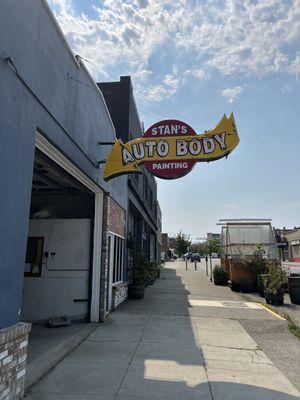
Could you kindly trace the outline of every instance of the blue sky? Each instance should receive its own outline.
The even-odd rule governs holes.
[[[140,116],[146,128],[155,122],[167,118],[180,119],[188,123],[199,133],[212,128],[224,114],[234,111],[241,143],[228,158],[208,164],[198,163],[190,174],[178,180],[170,181],[158,180],[159,198],[163,214],[163,230],[174,234],[181,229],[187,233],[199,236],[218,229],[215,224],[219,218],[272,218],[275,227],[291,227],[300,225],[300,195],[299,172],[300,148],[300,0],[229,0],[225,1],[157,0],[51,0],[50,4],[74,52],[90,61],[85,63],[97,81],[117,80],[120,75],[131,75]]]

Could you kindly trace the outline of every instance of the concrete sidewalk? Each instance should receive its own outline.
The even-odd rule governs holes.
[[[25,391],[27,391],[47,373],[51,369],[55,366],[68,354],[87,338],[94,330],[98,328],[98,324],[86,323],[76,323],[69,326],[61,328],[48,328],[44,325],[33,325],[30,334],[29,339],[27,361],[25,387]]]
[[[217,287],[210,283],[205,275],[203,267],[200,271],[185,271],[185,264],[181,262],[169,263],[163,270],[160,278],[153,286],[147,289],[144,300],[129,301],[114,313],[89,336],[87,340],[75,349],[33,388],[28,396],[29,400],[159,400],[222,400],[226,399],[235,400],[294,400],[300,398],[297,390],[264,353],[242,325],[240,321],[256,325],[274,322],[274,317],[268,312],[252,303],[245,302],[239,294],[232,292],[226,287]]]

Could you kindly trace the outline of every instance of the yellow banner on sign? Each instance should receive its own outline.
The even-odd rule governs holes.
[[[233,112],[228,119],[225,114],[216,127],[200,135],[189,135],[171,136],[163,135],[159,136],[143,137],[133,140],[124,144],[120,139],[116,141],[107,159],[104,171],[104,180],[108,180],[119,175],[131,173],[142,173],[139,165],[146,161],[151,161],[155,162],[162,161],[180,161],[193,160],[201,162],[212,161],[225,157],[237,146],[239,140]]]

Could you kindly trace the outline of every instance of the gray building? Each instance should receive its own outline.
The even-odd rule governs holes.
[[[157,202],[157,259],[158,263],[161,263],[162,249],[162,214],[159,202]]]
[[[286,230],[284,228],[284,234],[285,242],[287,246],[287,250],[288,250],[287,254],[289,261],[294,262],[300,262],[300,228],[298,227],[294,227],[294,229]],[[277,244],[278,246],[278,241]]]
[[[157,224],[157,204],[157,187],[155,179],[146,168],[142,167],[142,174],[136,174],[128,175],[127,179],[128,185],[128,223],[127,230],[134,238],[137,244],[143,249],[144,253],[151,262],[157,260],[157,233],[158,229]],[[135,102],[131,80],[129,76],[121,76],[120,81],[114,82],[97,83],[102,92],[116,129],[117,138],[121,139],[124,143],[143,135],[143,129]]]
[[[221,234],[219,233],[207,233],[207,242],[214,240],[215,241],[219,243],[220,243],[221,239]]]
[[[74,56],[46,1],[42,0],[10,1],[2,0],[0,16],[0,165],[1,198],[0,217],[0,336],[2,345],[13,338],[12,346],[8,348],[8,358],[16,349],[15,343],[25,343],[30,326],[19,321],[39,321],[67,314],[72,319],[86,319],[97,323],[113,305],[112,285],[120,285],[124,280],[124,261],[125,223],[127,211],[127,177],[119,177],[105,184],[98,161],[106,158],[109,148],[100,142],[115,141],[115,128],[100,90],[79,58]],[[1,384],[0,397],[7,392],[13,398],[22,387],[22,377],[16,385],[16,371],[24,366],[15,366],[5,387]],[[121,285],[120,292],[126,297],[126,291]]]

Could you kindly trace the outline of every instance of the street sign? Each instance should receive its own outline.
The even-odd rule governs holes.
[[[145,133],[143,137],[131,141],[124,144],[120,139],[116,141],[107,159],[104,171],[104,180],[108,181],[114,177],[124,174],[135,173],[141,173],[142,171],[139,165],[144,164],[151,173],[163,179],[175,179],[186,175],[193,167],[196,162],[209,162],[228,156],[231,151],[238,145],[239,139],[233,114],[232,113],[228,119],[225,114],[216,127],[199,135],[187,124],[181,121],[175,120],[167,120],[161,121],[151,126]]]

